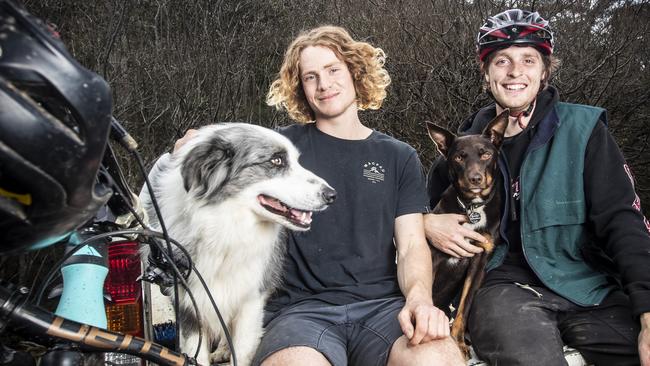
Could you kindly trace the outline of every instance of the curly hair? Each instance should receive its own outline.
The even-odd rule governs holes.
[[[315,120],[315,115],[306,99],[301,82],[299,62],[301,51],[310,46],[319,46],[326,47],[333,51],[339,59],[345,63],[349,70],[354,82],[357,100],[357,106],[360,110],[380,108],[386,96],[386,90],[391,80],[384,66],[386,56],[382,49],[376,48],[365,42],[355,41],[344,28],[333,26],[322,26],[302,33],[292,42],[285,53],[284,60],[277,78],[270,86],[266,101],[269,106],[274,106],[278,109],[286,109],[290,117],[297,122],[306,123]]]

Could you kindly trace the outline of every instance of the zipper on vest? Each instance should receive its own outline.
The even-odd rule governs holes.
[[[519,222],[520,228],[520,236],[522,253],[525,260],[529,267],[535,275],[546,288],[556,293],[552,288],[538,272],[535,267],[531,263],[527,255],[525,246],[524,235],[527,229],[524,228],[525,221],[524,220],[525,216],[526,215],[522,214],[521,219]],[[520,207],[523,214],[525,207],[524,194],[524,189],[523,172],[525,172],[525,165],[529,156],[531,152],[540,147],[536,147],[536,148],[528,150],[522,162],[520,170],[519,179],[520,190],[519,201]]]
[[[510,177],[509,178],[509,187],[508,189],[509,195],[508,199],[510,212],[510,217],[511,221],[516,222],[518,221],[518,217],[516,207],[516,203],[514,197],[513,184],[514,186],[514,179]],[[521,188],[521,181],[519,177],[519,182]]]
[[[510,221],[517,221],[518,216],[516,210],[516,204],[513,198],[513,185],[514,181],[510,173],[510,169],[508,161],[504,154],[500,154],[503,158],[502,160],[506,168],[507,174],[504,180],[507,180],[507,204],[509,209]]]

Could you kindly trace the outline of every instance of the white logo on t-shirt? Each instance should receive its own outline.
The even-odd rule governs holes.
[[[385,173],[385,169],[379,164],[375,162],[368,162],[364,164],[363,172],[363,176],[373,183],[384,182]]]

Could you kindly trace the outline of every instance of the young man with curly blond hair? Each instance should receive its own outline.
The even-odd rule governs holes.
[[[289,233],[283,285],[268,302],[265,323],[265,332],[254,363],[266,366],[318,365],[460,365],[464,363],[459,350],[449,336],[448,320],[444,313],[432,305],[430,253],[424,235],[422,213],[426,212],[427,201],[421,166],[415,150],[406,144],[365,126],[359,118],[358,110],[381,108],[390,78],[383,66],[385,59],[384,51],[367,43],[353,40],[344,28],[323,26],[301,34],[289,46],[277,80],[270,86],[268,104],[284,110],[298,123],[280,130],[301,150],[301,164],[329,182],[338,192],[337,201],[327,210],[317,215],[308,233]]]

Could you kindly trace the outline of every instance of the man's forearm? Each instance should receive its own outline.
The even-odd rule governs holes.
[[[398,263],[398,270],[397,275],[402,292],[406,298],[413,297],[431,299],[431,289],[432,285],[431,270],[431,261],[429,253],[421,253],[420,258],[412,252],[413,255],[409,255]],[[427,263],[420,263],[422,257],[429,257],[427,267]]]
[[[406,298],[416,297],[431,300],[432,278],[431,256],[428,247],[420,245],[415,245],[403,254],[399,256],[397,265],[398,269],[398,279],[401,290]]]
[[[422,215],[414,217],[399,217],[396,221],[396,242],[398,250],[397,273],[399,285],[402,292],[406,298],[417,297],[431,301],[432,278],[432,264],[430,250],[423,233]]]

